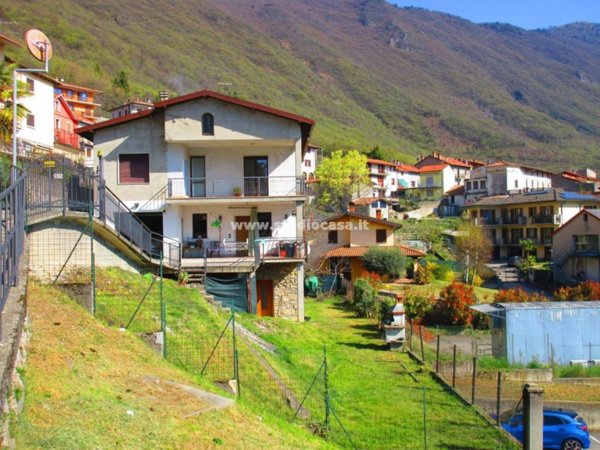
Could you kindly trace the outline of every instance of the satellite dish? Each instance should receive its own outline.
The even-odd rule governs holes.
[[[45,62],[52,58],[52,46],[49,40],[45,34],[41,31],[36,29],[29,29],[25,34],[25,40],[28,48],[33,57],[40,61]]]

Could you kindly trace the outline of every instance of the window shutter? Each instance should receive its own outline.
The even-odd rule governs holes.
[[[122,184],[136,184],[149,183],[149,154],[121,154],[119,157],[119,182]]]

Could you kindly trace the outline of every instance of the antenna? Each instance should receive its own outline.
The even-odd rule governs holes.
[[[17,179],[17,130],[18,126],[17,107],[17,91],[18,73],[48,73],[49,61],[52,56],[52,46],[49,40],[45,34],[39,30],[35,29],[30,29],[25,34],[24,38],[28,48],[33,57],[39,61],[44,62],[44,69],[36,69],[18,68],[13,71],[13,86],[12,97],[13,117],[12,142],[13,146],[12,153],[11,183]]]
[[[49,40],[45,34],[41,31],[36,29],[29,29],[25,34],[25,40],[28,48],[33,57],[40,61],[45,63],[52,58],[52,46]]]

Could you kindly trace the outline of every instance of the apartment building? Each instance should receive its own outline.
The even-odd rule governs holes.
[[[484,197],[466,206],[469,215],[476,223],[484,228],[493,245],[493,259],[500,260],[515,255],[523,256],[523,252],[520,241],[524,239],[531,240],[536,246],[536,256],[540,259],[551,260],[552,235],[561,225],[567,222],[583,209],[588,208],[592,209],[600,206],[600,198],[595,196],[566,191],[554,188],[550,188],[507,195]]]

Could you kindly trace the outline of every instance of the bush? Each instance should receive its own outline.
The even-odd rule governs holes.
[[[536,302],[544,302],[549,301],[547,297],[537,292],[529,293],[521,288],[514,288],[512,289],[500,290],[495,294],[494,301],[497,303],[513,303]]]
[[[377,296],[375,302],[375,306],[376,314],[378,318],[378,322],[381,323],[385,318],[388,313],[389,313],[396,303],[394,299],[390,297],[384,296]]]
[[[406,316],[413,320],[421,320],[431,312],[435,303],[435,299],[433,296],[415,292],[411,292],[406,295],[403,301]]]
[[[454,272],[450,266],[445,264],[438,264],[433,263],[429,264],[433,277],[437,280],[446,281],[454,281],[455,276]]]
[[[431,282],[432,276],[431,270],[429,264],[423,265],[419,263],[415,273],[414,279],[416,284],[421,285],[429,284]]]
[[[406,258],[400,249],[391,247],[390,248],[380,247],[371,247],[362,257],[361,259],[364,266],[368,271],[376,273],[381,276],[388,275],[392,278],[398,278],[404,275],[406,264]]]
[[[600,282],[589,280],[572,287],[563,287],[554,292],[555,301],[587,301],[600,300]]]
[[[475,294],[472,286],[457,282],[453,282],[442,290],[433,310],[431,319],[437,324],[444,325],[471,325],[474,312],[468,307],[475,303]]]
[[[359,278],[353,284],[353,307],[358,317],[364,318],[371,317],[375,317],[376,313],[376,308],[375,301],[377,294],[376,289],[372,287],[367,279]]]

